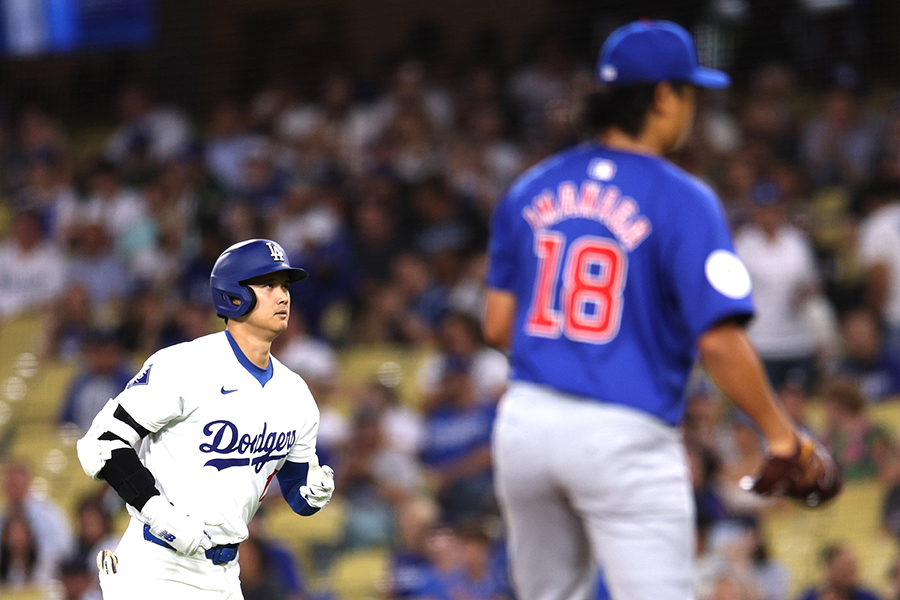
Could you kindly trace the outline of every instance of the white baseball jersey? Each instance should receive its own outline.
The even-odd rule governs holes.
[[[186,513],[217,525],[207,528],[215,545],[240,542],[248,536],[247,525],[257,510],[274,476],[286,460],[299,463],[308,462],[314,455],[320,413],[305,382],[272,356],[268,369],[259,369],[248,360],[228,333],[220,332],[160,350],[145,361],[142,369],[115,400],[142,426],[152,432],[139,443],[138,455],[154,476],[162,496]],[[128,505],[129,512],[136,517],[137,511]]]

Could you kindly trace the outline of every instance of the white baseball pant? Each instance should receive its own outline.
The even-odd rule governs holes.
[[[132,518],[115,552],[118,561],[116,573],[105,574],[101,570],[100,581],[104,600],[181,600],[243,600],[239,578],[239,568],[237,559],[223,565],[216,565],[202,554],[187,556],[145,540],[143,536],[143,524]]]
[[[500,403],[494,431],[493,451],[497,494],[508,529],[512,579],[520,600],[591,600],[598,563],[602,566],[605,581],[613,600],[693,600],[692,582],[695,547],[694,508],[687,460],[678,430],[641,411],[564,394],[545,387],[513,381]]]

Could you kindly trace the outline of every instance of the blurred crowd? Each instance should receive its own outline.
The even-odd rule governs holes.
[[[333,553],[369,548],[390,549],[390,597],[460,600],[512,600],[491,477],[490,437],[495,408],[509,373],[504,355],[483,345],[480,330],[486,243],[492,208],[515,176],[553,152],[579,141],[578,109],[593,80],[590,64],[570,56],[562,45],[546,39],[529,62],[508,70],[485,64],[449,72],[415,60],[400,60],[381,86],[364,85],[346,70],[330,71],[310,98],[288,83],[272,84],[247,100],[223,99],[198,116],[158,101],[146,87],[129,84],[118,95],[114,128],[98,156],[83,156],[66,125],[37,106],[20,106],[0,123],[0,204],[5,224],[0,249],[0,323],[39,309],[45,315],[41,359],[78,365],[59,408],[59,422],[85,431],[100,407],[132,377],[141,360],[157,349],[214,331],[208,283],[213,261],[231,243],[253,237],[274,238],[311,277],[292,288],[292,320],[272,352],[308,381],[321,408],[320,457],[335,468],[337,493],[348,509],[344,532]],[[751,273],[759,313],[748,330],[789,413],[832,448],[851,481],[879,481],[885,494],[884,528],[900,536],[900,478],[896,439],[868,415],[868,407],[900,396],[900,96],[866,86],[853,68],[836,68],[826,88],[811,90],[784,64],[758,66],[745,86],[703,96],[693,134],[674,160],[718,191],[735,232],[736,249]],[[699,540],[698,595],[703,600],[786,600],[792,585],[786,568],[769,558],[759,522],[772,503],[743,492],[739,480],[759,467],[763,459],[759,434],[699,373],[690,388],[684,435],[695,486]],[[111,524],[120,506],[107,497],[85,498],[74,525],[53,504],[28,496],[28,465],[7,462],[0,525],[0,588],[60,578],[70,599],[96,598],[90,554],[112,534]],[[415,399],[403,399],[389,380],[347,391],[340,381],[340,352],[381,343],[421,351],[427,356],[415,378]],[[314,597],[288,552],[260,533],[240,547],[247,600]],[[823,579],[804,599],[865,598],[852,549],[839,543],[822,550]],[[814,400],[823,408],[823,423],[807,424],[807,407]]]

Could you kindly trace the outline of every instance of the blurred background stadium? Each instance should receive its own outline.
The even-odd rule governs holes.
[[[577,116],[600,43],[613,28],[636,17],[671,18],[694,32],[703,63],[731,72],[735,86],[703,97],[694,133],[675,160],[717,189],[754,280],[760,316],[750,333],[790,414],[833,449],[849,476],[842,498],[817,512],[748,496],[738,484],[762,462],[759,435],[699,372],[691,386],[684,430],[697,498],[699,600],[778,600],[800,598],[864,598],[853,591],[864,588],[882,600],[900,600],[897,539],[900,529],[900,4],[890,0],[465,0],[449,2],[398,0],[0,0],[0,472],[0,598],[95,599],[93,554],[124,528],[124,512],[116,496],[82,474],[73,442],[155,349],[220,329],[208,299],[208,275],[215,257],[234,240],[274,237],[312,277],[295,287],[292,327],[277,343],[274,354],[307,379],[321,407],[320,454],[337,472],[337,497],[314,518],[298,518],[277,493],[269,495],[240,556],[246,600],[406,598],[513,600],[506,577],[503,531],[490,488],[489,437],[493,411],[506,377],[506,358],[483,345],[478,331],[490,210],[512,178],[545,156],[580,140]]]

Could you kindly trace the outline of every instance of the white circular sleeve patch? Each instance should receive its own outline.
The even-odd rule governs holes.
[[[729,251],[720,249],[710,253],[705,262],[705,274],[712,287],[725,296],[734,299],[746,298],[750,293],[752,288],[750,276],[748,270],[738,256]]]

